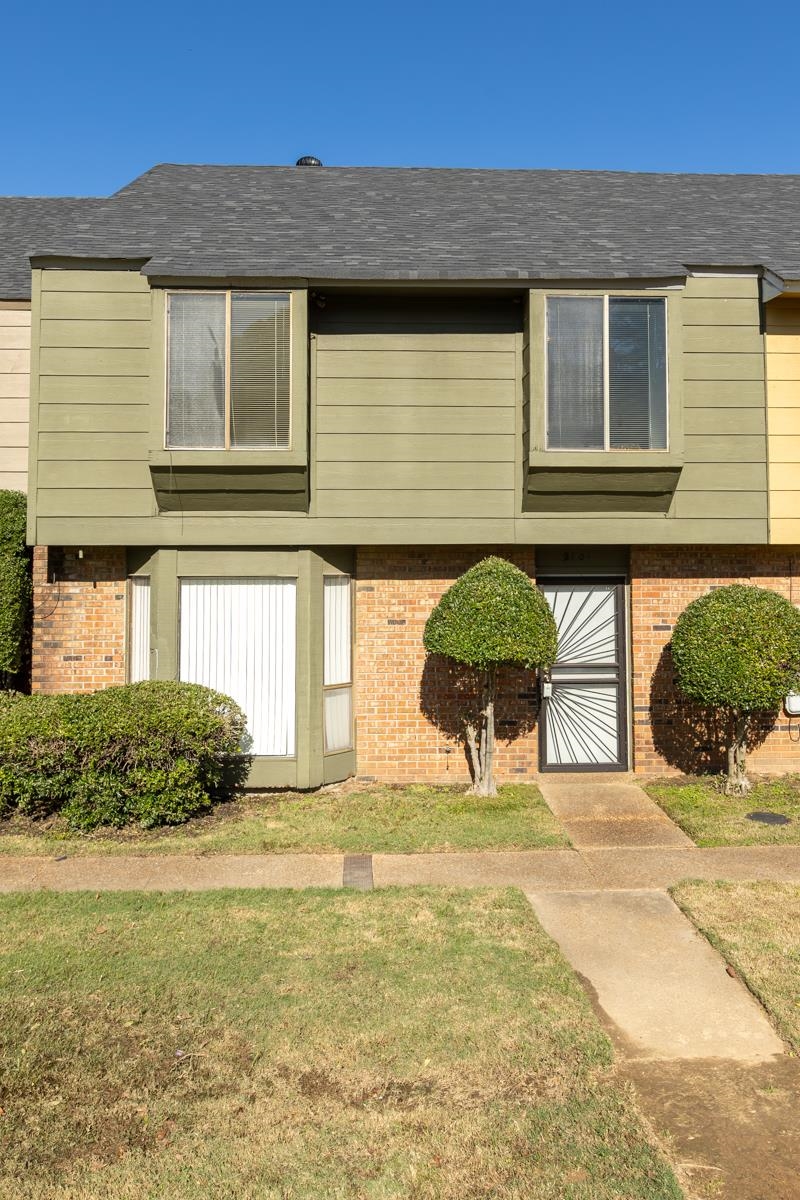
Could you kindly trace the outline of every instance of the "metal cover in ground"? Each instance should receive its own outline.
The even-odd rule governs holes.
[[[343,886],[363,890],[371,890],[373,886],[372,855],[368,854],[344,855],[343,866]]]

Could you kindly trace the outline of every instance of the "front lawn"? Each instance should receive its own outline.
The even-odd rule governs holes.
[[[534,785],[507,785],[493,798],[470,795],[463,788],[422,786],[385,787],[348,783],[309,794],[275,793],[244,797],[180,826],[149,831],[128,828],[122,831],[103,829],[91,834],[71,833],[59,817],[40,822],[16,816],[0,822],[0,854],[34,855],[310,852],[345,852],[349,853],[521,849],[569,846],[569,840]]]
[[[775,883],[686,882],[672,889],[673,897],[697,926],[737,970],[771,1015],[779,1032],[791,1045],[796,1053],[800,1053],[800,885]]]
[[[0,948],[0,1195],[9,1200],[182,1200],[194,1196],[226,1200],[550,1200],[679,1199],[678,1185],[643,1128],[630,1091],[614,1075],[611,1048],[573,974],[519,892],[418,889],[360,893],[235,891],[192,894],[29,894],[0,897],[3,938]]]
[[[747,797],[731,797],[723,795],[717,781],[707,777],[652,780],[645,784],[645,789],[654,801],[701,847],[763,845],[800,845],[800,776],[788,776],[757,781]],[[789,817],[789,825],[770,825],[748,819],[747,813],[768,812]]]

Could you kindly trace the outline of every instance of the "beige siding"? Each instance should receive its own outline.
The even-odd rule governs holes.
[[[795,544],[800,543],[800,300],[777,299],[766,306],[767,426],[768,424],[770,541],[774,543]]]
[[[444,519],[513,518],[515,509],[517,390],[520,373],[520,334],[417,333],[318,334],[316,341],[316,433],[315,437],[316,517],[366,518],[374,522],[428,517]]]
[[[0,301],[0,489],[27,490],[29,424],[31,314],[29,309],[4,305]]]

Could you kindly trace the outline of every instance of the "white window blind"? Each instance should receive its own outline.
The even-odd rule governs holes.
[[[169,367],[166,446],[179,448],[212,448],[225,446],[225,388],[226,299],[224,294],[179,293],[170,295],[168,303],[169,337],[168,361]]]
[[[129,581],[129,658],[128,673],[130,683],[148,680],[150,676],[150,578],[143,576],[132,576]]]
[[[325,576],[323,582],[323,667],[325,748],[328,752],[348,749],[352,746],[352,642],[351,581],[349,576]]]
[[[168,384],[166,444],[167,448],[289,449],[291,438],[291,297],[285,293],[223,291],[216,293],[172,293],[168,301]]]
[[[295,579],[271,578],[204,578],[180,580],[180,679],[202,684],[231,696],[244,710],[252,743],[249,748],[254,755],[293,757],[295,749],[296,583]]]
[[[602,298],[576,298],[554,297],[548,300],[547,325],[548,443],[551,448],[603,449],[605,444],[604,427],[603,337],[604,307]]]
[[[268,448],[288,448],[290,438],[290,324],[288,295],[252,293],[234,293],[231,302],[231,421],[230,442],[233,447]]]
[[[549,297],[547,303],[547,446],[551,449],[599,450],[667,449],[666,305],[663,299],[615,297]]]

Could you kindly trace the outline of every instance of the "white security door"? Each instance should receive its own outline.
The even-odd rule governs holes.
[[[296,580],[280,578],[201,578],[180,580],[180,679],[202,684],[232,697],[244,710],[252,743],[248,750],[255,755],[293,757],[295,750],[296,591]]]
[[[558,630],[558,658],[552,671],[550,694],[544,698],[541,725],[541,764],[543,770],[623,769],[627,766],[625,648],[623,617],[624,587],[621,583],[594,581],[555,581],[543,583],[542,590],[553,612]]]

